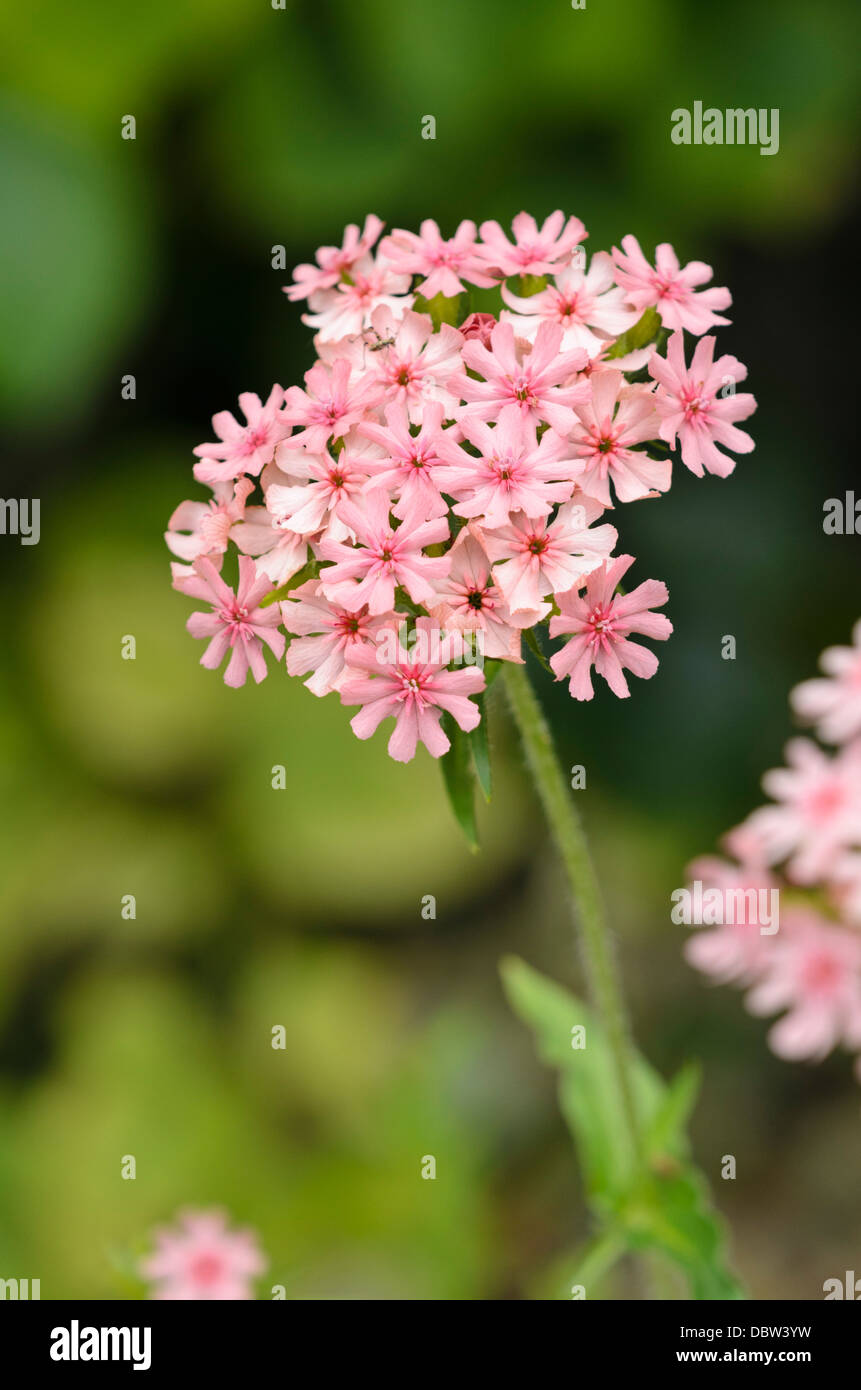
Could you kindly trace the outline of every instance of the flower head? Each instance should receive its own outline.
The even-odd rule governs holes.
[[[158,1300],[203,1301],[242,1301],[254,1299],[253,1280],[266,1271],[267,1262],[260,1249],[257,1237],[251,1230],[229,1230],[225,1213],[218,1211],[190,1211],[179,1212],[175,1226],[156,1229],[153,1252],[140,1262],[140,1271],[143,1278],[152,1285],[151,1297]]]

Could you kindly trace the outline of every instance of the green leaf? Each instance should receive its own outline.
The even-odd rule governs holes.
[[[480,722],[469,736],[475,773],[478,783],[487,802],[491,800],[492,789],[491,768],[487,726],[487,715],[485,697],[485,692],[477,696],[476,701],[481,713]]]
[[[613,346],[606,354],[606,360],[617,358],[644,347],[649,343],[655,340],[662,326],[660,316],[654,308],[648,308],[634,325],[617,339]]]
[[[546,671],[556,680],[556,677],[547,659],[541,649],[536,638],[534,628],[528,628],[524,630],[524,635],[528,646],[536,657],[543,668]]]
[[[454,815],[465,835],[472,852],[478,852],[479,844],[475,814],[475,801],[474,792],[475,778],[471,743],[468,735],[463,732],[452,717],[446,711],[441,718],[442,728],[449,738],[451,746],[440,760],[445,786]]]
[[[545,289],[550,281],[547,275],[537,276],[531,274],[510,276],[506,283],[510,290],[520,297],[526,298],[531,297]]]
[[[705,1178],[693,1165],[685,1129],[700,1081],[697,1068],[688,1065],[668,1086],[642,1055],[634,1050],[632,1073],[634,1100],[643,1135],[644,1161],[636,1154],[628,1136],[609,1043],[600,1021],[584,1003],[516,958],[502,962],[502,978],[513,1009],[535,1031],[540,1057],[560,1072],[559,1103],[578,1150],[588,1202],[607,1227],[623,1232],[628,1249],[660,1252],[684,1272],[695,1299],[737,1299],[745,1295],[726,1265],[724,1226],[712,1206]],[[572,1048],[572,1028],[585,1027],[585,1047]]]
[[[417,293],[414,300],[414,308],[416,312],[430,314],[435,329],[439,329],[442,324],[457,326],[466,318],[466,295],[460,295],[448,298],[439,293],[429,300]]]
[[[319,572],[319,563],[315,560],[307,563],[287,581],[262,599],[259,606],[266,607],[285,598],[293,590],[297,588],[310,579],[315,578]]]

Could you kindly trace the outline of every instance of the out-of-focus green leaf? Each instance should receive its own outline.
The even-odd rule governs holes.
[[[562,1112],[576,1142],[590,1204],[610,1229],[621,1231],[630,1250],[659,1250],[684,1271],[695,1299],[731,1299],[743,1297],[740,1286],[727,1268],[722,1225],[711,1204],[706,1182],[692,1163],[684,1127],[694,1101],[698,1079],[695,1068],[685,1068],[669,1087],[639,1053],[632,1051],[634,1100],[644,1138],[644,1156],[638,1157],[627,1131],[608,1041],[601,1023],[585,1004],[517,959],[510,958],[502,963],[502,976],[511,1005],[536,1034],[540,1057],[560,1072],[559,1093]],[[573,1029],[585,1028],[585,1046],[572,1047]]]

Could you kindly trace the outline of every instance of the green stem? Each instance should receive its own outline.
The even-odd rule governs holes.
[[[631,1079],[632,1065],[629,1027],[620,977],[597,878],[582,825],[554,749],[551,733],[524,666],[505,663],[504,678],[511,709],[520,732],[528,764],[552,834],[561,857],[573,898],[581,948],[590,992],[605,1027],[613,1059],[619,1094],[633,1152],[642,1158],[642,1144]]]

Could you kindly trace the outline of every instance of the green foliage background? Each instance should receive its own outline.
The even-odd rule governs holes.
[[[564,0],[325,3],[207,0],[129,6],[32,0],[1,17],[0,406],[3,418],[3,496],[40,496],[43,538],[36,548],[2,537],[0,944],[0,1277],[40,1277],[43,1297],[106,1298],[133,1291],[123,1272],[152,1225],[183,1204],[219,1203],[257,1227],[287,1297],[469,1299],[552,1295],[591,1233],[554,1085],[501,991],[496,961],[510,950],[581,991],[560,879],[500,707],[490,700],[496,787],[478,858],[462,846],[429,758],[403,769],[351,735],[344,710],[275,672],[261,688],[232,692],[198,666],[160,538],[168,514],[190,488],[191,448],[240,391],[301,379],[311,340],[269,263],[274,244],[295,264],[373,210],[393,226],[565,209],[583,217],[597,249],[629,232],[709,262],[734,292],[733,324],[719,339],[749,365],[758,449],[727,482],[681,474],[659,505],[624,508],[619,524],[640,576],[666,579],[675,631],[656,678],[622,705],[606,693],[584,710],[540,679],[566,762],[588,767],[581,803],[601,865],[644,1052],[666,1076],[697,1055],[705,1072],[692,1143],[733,1231],[733,1261],[755,1297],[821,1297],[822,1280],[858,1265],[859,1100],[844,1057],[813,1070],[777,1063],[734,992],[709,990],[684,964],[668,901],[685,865],[758,800],[758,774],[776,760],[791,728],[784,697],[827,643],[845,640],[859,609],[857,538],[822,535],[822,500],[855,485],[851,205],[855,131],[855,7],[838,4],[593,0],[576,12]],[[780,152],[670,144],[670,111],[699,99],[707,105],[780,108]],[[641,1294],[635,1269],[624,1262],[601,1291],[618,1298]],[[722,634],[738,637],[737,662],[720,661]],[[719,1181],[724,1153],[738,1157],[737,1182]],[[123,374],[136,374],[137,401],[120,401]],[[122,894],[137,895],[137,920],[120,919]],[[270,789],[274,763],[287,766],[288,791]],[[119,660],[122,635],[136,636],[137,660]],[[119,139],[123,115],[136,116],[137,141]],[[418,1176],[426,1153],[437,1156],[436,1182]],[[437,140],[420,139],[422,115],[436,116]],[[119,1178],[126,1153],[137,1156],[136,1182]],[[438,898],[435,923],[419,914],[426,893]],[[276,1023],[287,1027],[287,1051],[269,1046]]]

